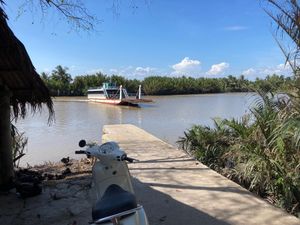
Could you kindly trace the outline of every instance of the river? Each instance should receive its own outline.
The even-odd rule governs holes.
[[[74,151],[79,149],[78,142],[81,138],[90,141],[101,141],[102,131],[103,125],[110,124],[133,124],[151,133],[165,141],[175,146],[179,136],[182,136],[184,131],[189,128],[194,124],[208,125],[209,126],[213,125],[212,118],[238,118],[250,110],[248,109],[253,100],[253,93],[228,93],[226,94],[186,95],[168,96],[158,96],[152,97],[155,103],[149,104],[142,104],[140,108],[124,106],[116,106],[97,103],[91,103],[77,100],[86,99],[73,97],[67,98],[54,98],[55,120],[50,127],[47,123],[48,112],[45,110],[41,113],[37,113],[33,115],[28,114],[27,118],[18,120],[17,126],[20,131],[25,131],[28,138],[27,154],[21,159],[21,165],[25,165],[28,163],[31,165],[38,164],[48,161],[57,161],[64,157],[69,156],[75,158]]]

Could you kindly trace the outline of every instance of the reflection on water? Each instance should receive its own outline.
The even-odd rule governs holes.
[[[225,118],[240,117],[248,110],[248,106],[253,96],[250,94],[238,94],[222,94],[200,95],[178,96],[167,96],[153,97],[155,103],[148,105],[142,104],[140,108],[123,106],[117,106],[79,101],[83,98],[58,98],[54,100],[55,116],[55,122],[50,126],[47,125],[47,111],[41,114],[37,114],[33,117],[29,116],[24,120],[18,120],[17,127],[22,131],[26,131],[26,134],[29,138],[28,153],[22,160],[23,166],[25,163],[36,164],[45,161],[56,161],[65,156],[70,156],[75,158],[74,151],[78,149],[77,144],[80,139],[84,139],[92,141],[100,141],[101,139],[103,125],[110,124],[121,124],[130,123],[142,128],[160,138],[174,145],[183,132],[193,124],[212,125],[212,118],[218,117]]]

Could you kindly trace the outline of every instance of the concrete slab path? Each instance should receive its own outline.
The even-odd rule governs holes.
[[[188,156],[184,152],[179,150],[141,129],[135,126],[129,125],[106,125],[103,129],[103,141],[117,141],[130,157],[136,158],[141,161],[129,165],[134,182],[134,187],[139,201],[145,208],[151,225],[161,224],[164,225],[224,225],[300,225],[300,220],[269,204],[238,185],[222,176]]]

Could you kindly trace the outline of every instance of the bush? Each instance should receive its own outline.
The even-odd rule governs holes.
[[[277,205],[296,215],[300,210],[300,120],[300,112],[289,98],[274,96],[269,93],[260,92],[260,98],[256,100],[255,105],[251,110],[250,114],[245,116],[240,120],[223,120],[215,121],[215,128],[199,126],[194,126],[186,132],[178,141],[180,147],[186,151],[193,154],[199,160],[211,168],[239,183],[245,187],[263,197],[266,197]]]

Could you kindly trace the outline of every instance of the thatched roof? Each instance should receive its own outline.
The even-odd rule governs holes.
[[[10,90],[12,94],[11,99],[11,103],[15,117],[21,116],[24,117],[26,113],[26,105],[29,104],[34,111],[41,108],[44,103],[48,107],[50,118],[53,114],[53,103],[50,96],[48,88],[45,85],[36,71],[24,46],[16,37],[7,24],[7,17],[1,6],[3,6],[3,0],[0,0],[0,82]]]

